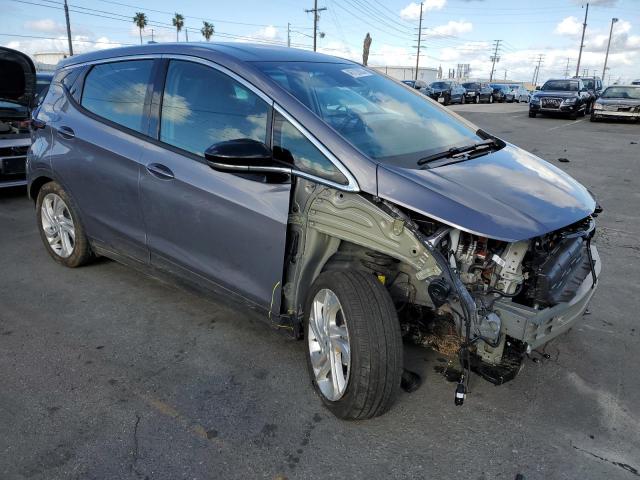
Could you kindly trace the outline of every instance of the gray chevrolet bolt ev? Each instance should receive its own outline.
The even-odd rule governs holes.
[[[593,295],[601,267],[593,239],[595,217],[601,210],[585,187],[554,166],[478,128],[402,83],[347,60],[300,50],[241,44],[159,44],[95,52],[67,59],[60,65],[46,98],[32,119],[34,139],[28,158],[29,195],[34,199],[41,238],[51,257],[64,266],[78,267],[101,255],[144,269],[168,275],[258,310],[273,325],[305,338],[308,372],[323,403],[339,418],[360,419],[382,414],[391,407],[403,379],[402,338],[434,347],[459,360],[460,379],[454,396],[461,404],[471,370],[496,385],[514,378],[524,355],[569,329],[580,318]]]

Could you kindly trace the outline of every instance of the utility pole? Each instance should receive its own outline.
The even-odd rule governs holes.
[[[291,35],[290,24],[288,21],[287,28],[287,47],[291,47]]]
[[[566,69],[565,67],[565,72],[564,76],[567,77],[569,76],[569,67],[570,59],[568,56],[567,60]]]
[[[504,80],[507,80],[507,69],[504,69]]]
[[[502,40],[495,40],[495,46],[494,55],[489,58],[492,60],[492,67],[489,82],[492,82],[495,69],[495,62],[499,62],[500,58],[498,55],[500,44]]]
[[[587,1],[586,6],[585,17],[583,25],[582,35],[577,63],[576,70],[576,76],[579,76],[580,67],[582,51],[584,46],[584,38],[587,25],[587,20],[589,7],[589,3]]]
[[[313,50],[316,51],[317,45],[317,26],[319,19],[319,12],[327,10],[326,6],[318,9],[317,0],[314,0],[314,8],[305,10],[306,13],[313,13],[314,17],[313,34]]]
[[[151,41],[153,44],[154,40],[154,29],[151,29]]]
[[[545,55],[543,54],[539,54],[538,56],[537,65],[535,69],[533,84],[536,85],[538,81],[539,74],[541,65],[543,61]]]
[[[70,23],[68,6],[67,4],[67,0],[64,0],[64,9],[66,21],[67,34],[68,38],[69,55],[73,57],[73,51],[71,35]]]
[[[605,58],[604,66],[602,75],[602,79],[604,82],[605,74],[606,74],[608,58],[610,47],[612,37],[612,33],[614,24],[618,21],[618,18],[612,18],[609,37],[608,42]]]
[[[189,42],[188,35],[188,28],[185,28],[185,34],[186,42]]]
[[[415,76],[414,80],[417,81],[418,79],[419,62],[420,56],[421,41],[422,31],[423,9],[423,2],[421,2],[420,5],[420,12],[418,32],[417,54],[416,57],[416,67]]]

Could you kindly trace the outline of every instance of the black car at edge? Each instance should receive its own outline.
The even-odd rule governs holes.
[[[584,115],[591,100],[591,95],[585,86],[582,80],[578,79],[550,79],[531,97],[529,105],[529,116],[533,118],[538,114],[562,115],[567,116],[571,119],[576,119],[578,115]]]

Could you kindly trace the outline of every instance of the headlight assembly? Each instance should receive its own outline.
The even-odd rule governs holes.
[[[568,98],[564,100],[564,102],[565,104],[572,105],[576,103],[577,99],[575,98]]]
[[[595,103],[593,107],[594,110],[603,110],[603,105],[599,103]]]

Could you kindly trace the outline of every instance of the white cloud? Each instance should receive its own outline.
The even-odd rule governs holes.
[[[415,20],[419,19],[420,15],[420,3],[416,3],[412,2],[400,11],[400,16],[407,20]],[[425,0],[423,7],[424,11],[435,10],[441,10],[446,4],[447,0]]]
[[[28,30],[41,33],[62,34],[66,33],[66,27],[62,24],[48,18],[43,19],[35,20],[25,22],[24,27]]]
[[[575,16],[570,16],[563,19],[556,27],[554,33],[561,35],[568,35],[572,36],[580,33],[582,29],[582,24]]]
[[[262,28],[257,32],[252,35],[254,37],[258,39],[273,40],[280,39],[279,30],[275,27],[271,25]]]
[[[463,20],[460,21],[450,21],[446,24],[437,26],[430,30],[434,32],[439,35],[454,36],[458,35],[462,33],[470,32],[473,28],[473,23]]]

